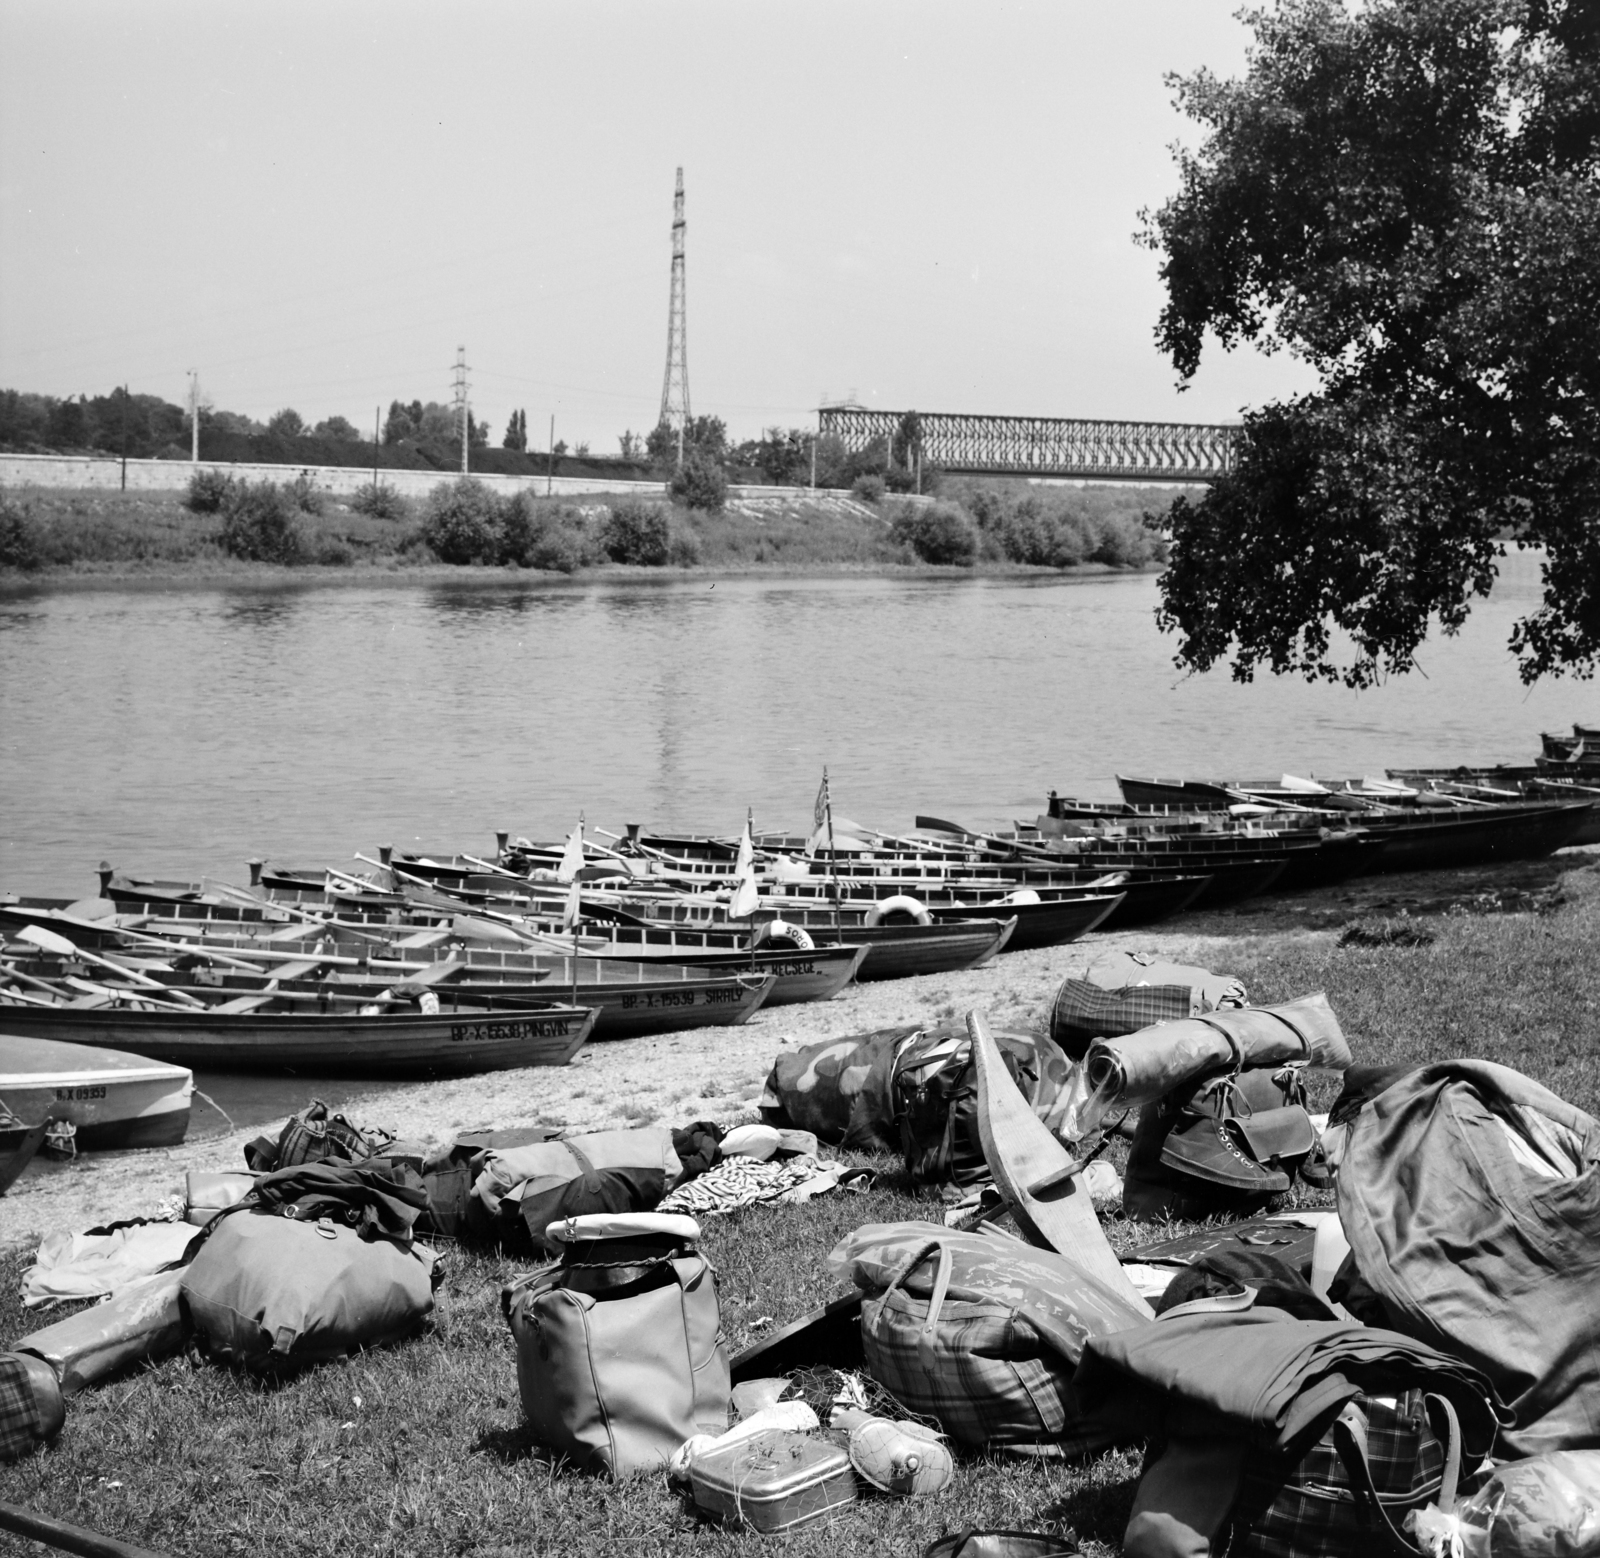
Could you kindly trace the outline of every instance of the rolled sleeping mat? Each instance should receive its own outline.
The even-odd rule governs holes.
[[[1090,1046],[1085,1062],[1090,1088],[1106,1109],[1151,1103],[1179,1086],[1215,1071],[1270,1066],[1304,1065],[1343,1072],[1353,1059],[1337,1020],[1322,991],[1278,1006],[1218,1010],[1203,1016],[1166,1022],[1119,1037],[1098,1039]]]

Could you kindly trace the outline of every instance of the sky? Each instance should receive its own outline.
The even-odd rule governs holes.
[[[392,399],[449,402],[457,346],[465,348],[474,411],[497,443],[512,409],[526,410],[530,434],[615,454],[619,433],[655,425],[665,365],[674,171],[683,166],[687,198],[687,350],[692,412],[721,416],[737,439],[772,425],[812,427],[818,404],[850,397],[882,409],[1209,422],[1310,385],[1305,369],[1285,358],[1212,350],[1186,392],[1153,342],[1162,296],[1156,255],[1134,243],[1140,213],[1176,190],[1172,144],[1196,135],[1172,106],[1166,72],[1240,73],[1248,40],[1234,0],[806,1],[587,0],[568,4],[368,0],[74,0],[0,0],[0,386],[57,395],[104,393],[118,383],[182,403],[192,368],[211,404],[262,419],[291,405],[310,423],[338,413],[365,430]]]

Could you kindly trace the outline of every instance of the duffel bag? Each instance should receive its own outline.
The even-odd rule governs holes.
[[[696,1433],[720,1434],[726,1429],[731,1386],[713,1266],[693,1245],[700,1232],[692,1217],[648,1214],[580,1216],[547,1230],[564,1251],[559,1265],[517,1279],[502,1292],[502,1307],[516,1342],[519,1391],[526,1417],[538,1441],[584,1470],[616,1478],[663,1468],[673,1452]]]
[[[677,1183],[683,1171],[670,1128],[644,1127],[583,1134],[486,1154],[472,1192],[495,1218],[521,1220],[535,1250],[558,1254],[559,1248],[544,1236],[549,1225],[572,1214],[651,1210]]]
[[[194,1328],[211,1356],[258,1371],[288,1370],[397,1340],[420,1328],[433,1308],[433,1253],[414,1243],[406,1250],[388,1238],[363,1239],[355,1228],[324,1218],[312,1222],[263,1212],[233,1212],[217,1220],[183,1275],[181,1299]]]
[[[910,1410],[934,1417],[953,1440],[973,1450],[988,1447],[1026,1455],[1065,1456],[1087,1453],[1111,1442],[1110,1434],[1081,1418],[1070,1385],[1086,1336],[1115,1332],[1147,1321],[1149,1308],[1124,1298],[1056,1252],[924,1224],[867,1225],[848,1236],[829,1256],[829,1266],[867,1292],[859,1328],[868,1372]]]

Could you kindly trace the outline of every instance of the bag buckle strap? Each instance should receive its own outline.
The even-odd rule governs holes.
[[[1331,1427],[1334,1442],[1372,1534],[1385,1545],[1383,1550],[1400,1558],[1416,1558],[1419,1550],[1395,1525],[1375,1488],[1368,1456],[1367,1421],[1359,1406],[1353,1402],[1347,1404]],[[1424,1399],[1431,1425],[1445,1443],[1445,1461],[1436,1505],[1445,1513],[1453,1513],[1456,1504],[1461,1462],[1461,1436],[1458,1416],[1452,1403],[1442,1395],[1428,1392]]]

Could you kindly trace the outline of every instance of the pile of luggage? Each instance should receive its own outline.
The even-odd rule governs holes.
[[[29,1299],[109,1291],[110,1301],[26,1336],[0,1358],[0,1455],[13,1456],[60,1430],[63,1398],[132,1363],[193,1343],[216,1360],[262,1372],[294,1369],[415,1334],[431,1313],[442,1242],[481,1240],[543,1261],[503,1290],[523,1409],[538,1441],[576,1468],[608,1477],[667,1470],[707,1516],[788,1532],[861,1497],[930,1497],[948,1486],[961,1452],[1067,1458],[1143,1442],[1146,1456],[1123,1546],[1135,1558],[1415,1553],[1463,1558],[1600,1554],[1600,1357],[1593,1300],[1600,1268],[1600,1123],[1512,1069],[1477,1059],[1388,1068],[1358,1065],[1324,996],[1256,1007],[1238,979],[1117,952],[1072,970],[1036,1032],[991,1032],[983,1021],[891,1029],[778,1055],[756,1125],[467,1134],[424,1154],[315,1106],[250,1147],[248,1175],[190,1175],[182,1225],[122,1225],[45,1241]],[[947,1220],[865,1224],[846,1235],[828,1257],[842,1294],[731,1358],[696,1216],[754,1200],[798,1201],[851,1180],[822,1144],[897,1150],[913,1182],[947,1187]],[[1089,1172],[1117,1133],[1131,1138],[1119,1199],[1130,1223],[1213,1218],[1201,1231],[1113,1252],[1093,1208]],[[1018,1533],[962,1533],[940,1553],[1065,1553],[1062,1543]],[[1310,1110],[1307,1077],[1323,1070],[1342,1088],[1326,1116]],[[1322,1206],[1273,1210],[1298,1183],[1321,1193]]]

